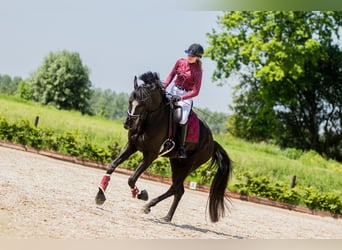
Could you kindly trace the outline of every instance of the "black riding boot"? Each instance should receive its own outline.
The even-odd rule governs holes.
[[[180,128],[180,138],[179,142],[178,157],[181,158],[187,158],[187,157],[184,146],[185,144],[186,135],[188,124],[186,123],[186,124],[182,125],[184,124],[179,124]]]

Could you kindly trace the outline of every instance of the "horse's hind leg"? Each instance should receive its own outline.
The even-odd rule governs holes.
[[[184,193],[184,186],[182,185],[178,188],[175,189],[175,187],[173,184],[169,189],[168,191],[161,195],[156,198],[153,199],[143,207],[143,211],[146,213],[149,213],[152,207],[156,205],[163,200],[173,195],[174,195],[174,199],[172,204],[167,215],[161,219],[166,222],[170,222],[171,221],[175,211]]]
[[[144,204],[143,211],[143,212],[147,214],[148,213],[151,211],[151,207],[152,207],[156,205],[161,201],[173,195],[173,192],[172,185],[165,193],[153,199],[145,205]]]
[[[181,199],[184,193],[184,187],[182,184],[177,190],[175,194],[174,195],[174,199],[172,204],[169,210],[167,215],[161,219],[164,220],[166,222],[171,222],[172,218]]]

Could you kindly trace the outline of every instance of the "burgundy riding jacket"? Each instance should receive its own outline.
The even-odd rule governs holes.
[[[192,64],[188,63],[187,59],[182,58],[177,61],[172,70],[166,79],[164,86],[166,88],[172,81],[175,76],[177,76],[175,80],[175,85],[180,88],[188,91],[183,97],[182,95],[182,100],[185,100],[194,97],[198,95],[200,90],[202,79],[202,70],[199,64],[195,63]]]

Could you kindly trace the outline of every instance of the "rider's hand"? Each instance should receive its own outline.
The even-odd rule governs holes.
[[[177,95],[173,95],[171,98],[171,99],[173,102],[177,102],[181,101],[182,98],[181,97]]]

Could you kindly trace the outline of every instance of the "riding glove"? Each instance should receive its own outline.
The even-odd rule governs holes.
[[[174,102],[178,102],[182,100],[182,98],[181,97],[177,95],[173,95],[171,98],[172,101]]]

